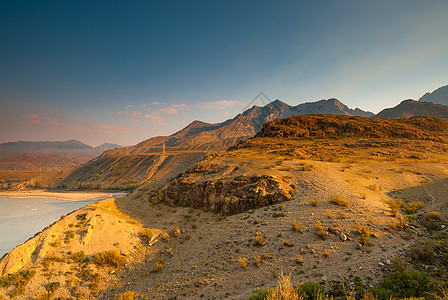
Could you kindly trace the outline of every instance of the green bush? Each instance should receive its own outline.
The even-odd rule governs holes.
[[[428,241],[419,241],[419,242],[413,245],[410,251],[413,258],[423,263],[428,264],[433,264],[435,259],[435,256],[432,243]]]
[[[269,294],[269,290],[267,288],[266,290],[264,289],[257,288],[252,294],[251,292],[250,298],[249,296],[248,300],[262,300],[267,298]]]
[[[379,300],[387,300],[393,297],[399,298],[408,297],[418,297],[422,296],[427,292],[430,287],[431,283],[431,279],[424,273],[416,271],[404,271],[402,272],[398,272],[392,273],[384,277],[383,281],[374,291]]]
[[[298,290],[299,294],[302,295],[304,300],[311,300],[318,299],[319,294],[320,295],[324,295],[325,291],[324,287],[320,284],[315,282],[309,281],[307,282],[303,282],[303,283],[299,285]]]

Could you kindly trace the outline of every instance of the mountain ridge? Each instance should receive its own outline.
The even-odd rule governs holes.
[[[448,105],[448,84],[444,86],[440,87],[433,91],[434,92],[429,92],[423,95],[418,101],[421,102],[432,102],[438,104]]]
[[[176,170],[185,170],[198,161],[210,152],[226,150],[243,139],[252,137],[261,129],[264,123],[280,118],[284,118],[298,115],[324,113],[342,115],[354,115],[373,116],[374,113],[351,109],[335,98],[313,102],[303,103],[296,106],[291,106],[277,99],[262,107],[255,105],[232,118],[220,123],[208,123],[196,120],[180,130],[168,136],[159,136],[148,139],[133,146],[105,151],[102,155],[73,170],[73,172],[52,185],[56,186],[62,183],[69,185],[74,181],[78,183],[81,179],[85,181],[104,184],[104,187],[125,186],[134,186],[151,180],[159,174],[173,175],[169,168],[176,168]],[[182,160],[176,159],[178,155],[182,155]],[[181,165],[173,166],[174,161]],[[162,153],[165,148],[166,154]]]
[[[74,165],[85,163],[95,157],[112,148],[122,147],[116,144],[111,144],[107,143],[94,147],[88,145],[76,140],[68,140],[66,141],[40,141],[36,142],[28,141],[9,142],[0,144],[0,170],[42,171],[52,171],[62,169]]]

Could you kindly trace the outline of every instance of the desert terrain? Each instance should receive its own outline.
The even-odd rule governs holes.
[[[447,223],[446,181],[448,176],[447,137],[447,122],[426,117],[384,122],[384,127],[371,125],[372,119],[339,116],[315,117],[306,116],[277,120],[266,124],[254,138],[242,141],[229,150],[210,154],[194,166],[173,178],[151,182],[139,188],[127,197],[103,200],[69,214],[5,256],[0,262],[0,296],[21,299],[53,298],[108,299],[175,299],[245,299],[276,286],[279,276],[287,274],[292,283],[315,282],[336,298],[355,292],[356,297],[384,286],[385,276],[404,271],[423,272],[433,279],[424,287],[437,293],[437,287],[446,283]],[[396,297],[397,291],[392,288],[386,291]]]

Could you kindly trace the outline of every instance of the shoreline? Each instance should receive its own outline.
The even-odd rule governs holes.
[[[78,192],[74,191],[68,192],[50,192],[42,190],[37,191],[22,191],[4,192],[0,192],[0,197],[21,198],[48,198],[69,201],[78,201],[93,200],[99,198],[103,198],[119,196],[124,196],[129,193],[112,193],[90,192]]]

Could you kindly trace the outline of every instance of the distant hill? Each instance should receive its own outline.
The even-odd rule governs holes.
[[[275,119],[307,114],[328,114],[371,117],[375,114],[357,109],[351,109],[336,99],[328,99],[291,106],[279,100],[275,100],[263,107],[254,106],[233,118],[221,123],[210,124],[196,120],[181,130],[169,136],[160,136],[151,138],[131,147],[121,148],[106,151],[100,156],[88,162],[55,184],[64,183],[68,185],[74,182],[84,181],[97,184],[101,183],[105,187],[124,186],[133,185],[156,179],[167,178],[185,170],[192,165],[200,160],[211,151],[223,151],[234,145],[242,139],[254,136],[262,127],[264,123]],[[164,145],[166,150],[165,156],[162,152]]]
[[[420,98],[419,101],[422,102],[431,102],[439,104],[448,105],[448,85],[440,87],[431,93],[427,93]]]
[[[383,110],[374,117],[381,118],[388,118],[392,119],[401,118],[408,118],[414,116],[425,116],[434,117],[446,120],[448,120],[448,106],[437,104],[430,102],[423,102],[412,100],[405,100],[398,105],[392,108],[388,108]]]
[[[260,130],[264,123],[279,118],[284,118],[298,115],[313,114],[324,114],[345,115],[370,117],[375,115],[370,112],[366,112],[359,109],[351,109],[336,99],[332,98],[327,100],[322,100],[315,102],[304,103],[296,106],[291,106],[279,100],[276,100],[262,107],[256,105],[231,119],[221,123],[211,124],[199,121],[194,121],[183,129],[169,136],[162,136],[151,138],[131,147],[118,149],[106,152],[105,155],[112,154],[128,154],[160,152],[164,142],[167,150],[178,151],[182,150],[215,151],[224,150],[233,145],[242,138],[252,136]]]
[[[25,141],[11,142],[0,144],[0,170],[35,171],[48,171],[59,170],[67,167],[73,165],[84,163],[101,154],[106,150],[121,146],[114,144],[104,144],[94,148],[79,141],[75,140],[69,140],[67,141],[51,141],[35,142]]]

